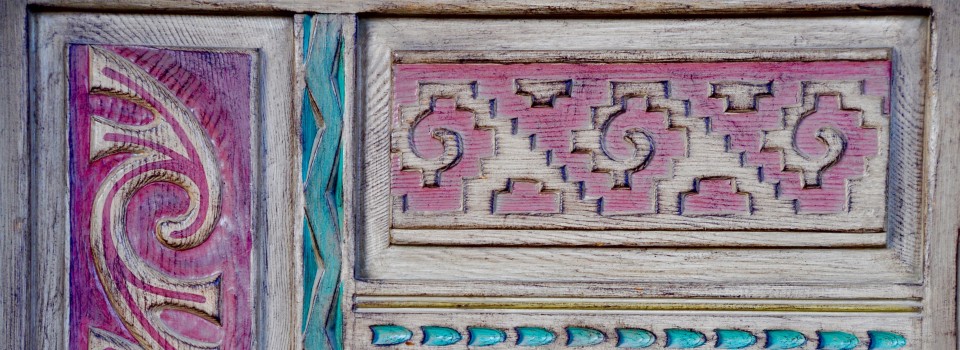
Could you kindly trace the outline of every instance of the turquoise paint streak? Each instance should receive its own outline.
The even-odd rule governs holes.
[[[606,338],[603,333],[595,329],[579,327],[567,327],[566,331],[568,339],[566,345],[570,347],[578,347],[595,345],[604,342]]]
[[[654,344],[656,340],[656,336],[651,332],[643,329],[623,328],[618,328],[616,331],[618,338],[617,347],[624,348],[645,348]]]
[[[791,349],[803,346],[807,341],[805,336],[800,332],[789,330],[767,330],[765,332],[767,339],[765,346],[766,349]]]
[[[468,327],[469,338],[468,345],[473,346],[480,347],[493,345],[504,342],[506,339],[506,333],[501,330],[489,328],[473,327]]]
[[[453,329],[445,327],[429,326],[421,327],[423,334],[422,344],[429,346],[446,346],[455,344],[461,340],[462,338],[461,334],[457,331]]]
[[[547,345],[553,343],[557,336],[552,332],[546,329],[537,327],[516,327],[517,337],[517,345],[522,346],[538,346]]]
[[[859,339],[854,335],[849,333],[833,331],[818,331],[818,349],[827,350],[850,350],[856,347],[859,343]]]
[[[411,331],[403,327],[394,325],[376,325],[370,327],[372,332],[372,339],[371,344],[381,346],[397,345],[405,342],[411,339],[412,335]]]
[[[907,340],[902,335],[890,332],[882,331],[869,331],[867,332],[869,339],[869,350],[879,350],[898,349],[906,346]]]
[[[666,335],[666,347],[671,348],[694,348],[702,346],[706,343],[706,338],[704,334],[697,331],[685,329],[666,329],[664,331]]]
[[[717,338],[715,347],[723,349],[742,349],[753,345],[757,342],[757,338],[750,332],[739,330],[731,330],[719,329],[715,331]]]
[[[304,55],[306,88],[303,98],[301,122],[301,144],[303,152],[303,175],[306,220],[304,231],[304,282],[303,339],[305,348],[311,350],[342,350],[342,311],[340,307],[340,228],[342,221],[342,151],[340,143],[343,125],[345,74],[341,56],[344,47],[343,26],[351,22],[347,16],[333,15],[315,15],[304,18]]]

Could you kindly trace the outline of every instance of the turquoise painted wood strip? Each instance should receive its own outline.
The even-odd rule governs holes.
[[[645,348],[654,344],[656,340],[656,336],[651,332],[643,329],[629,328],[617,328],[616,331],[618,338],[617,347],[624,348]]]
[[[468,334],[469,336],[468,345],[473,346],[480,347],[493,345],[504,342],[506,339],[506,334],[503,330],[489,328],[477,327],[468,327]]]
[[[706,344],[706,336],[702,333],[694,330],[684,329],[666,329],[664,331],[666,335],[666,347],[671,348],[680,348],[684,349],[689,348],[696,348]]]
[[[457,330],[447,327],[429,326],[421,327],[423,335],[422,345],[431,346],[446,346],[454,344],[462,340],[462,335]]]
[[[765,332],[767,340],[766,339],[765,349],[791,349],[803,346],[807,340],[805,336],[800,332],[789,330],[766,330]]]
[[[715,345],[716,348],[725,349],[742,349],[756,344],[757,340],[756,336],[749,332],[740,330],[718,329],[714,331],[717,337]]]
[[[606,340],[606,336],[598,330],[590,328],[578,327],[566,327],[567,341],[566,345],[570,347],[580,347],[600,344]]]
[[[818,349],[825,350],[849,350],[855,348],[859,343],[859,339],[854,335],[849,333],[836,331],[818,331]]]
[[[404,327],[395,325],[376,325],[370,327],[372,332],[372,339],[371,343],[374,345],[387,346],[400,344],[410,340],[413,334],[410,330]]]
[[[868,331],[869,345],[869,350],[879,350],[898,349],[906,346],[907,340],[902,335],[895,333],[884,331]]]
[[[556,334],[544,328],[536,327],[518,327],[515,328],[517,335],[517,340],[516,344],[520,346],[538,346],[547,345],[553,343],[556,338]]]
[[[342,153],[340,141],[342,137],[345,76],[342,54],[346,40],[343,34],[344,25],[353,25],[352,17],[343,15],[311,15],[304,18],[304,41],[305,89],[302,104],[301,127],[301,144],[303,152],[303,175],[305,204],[304,253],[304,282],[303,339],[305,350],[342,350],[342,311],[340,307],[340,229],[342,221],[342,176],[341,165]]]

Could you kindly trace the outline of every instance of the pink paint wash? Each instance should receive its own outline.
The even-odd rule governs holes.
[[[131,62],[157,80],[187,107],[205,131],[218,163],[221,179],[220,218],[212,232],[204,242],[190,249],[176,250],[166,247],[156,238],[155,227],[158,219],[180,215],[187,211],[188,197],[182,188],[163,181],[147,185],[133,195],[126,209],[126,234],[136,254],[148,265],[175,279],[192,279],[219,274],[219,318],[206,320],[188,312],[167,310],[159,314],[159,321],[180,338],[219,344],[220,349],[247,349],[251,343],[252,306],[251,283],[252,215],[250,133],[253,56],[244,52],[210,52],[115,46],[99,46]],[[146,125],[154,117],[148,110],[128,100],[90,92],[90,46],[72,45],[69,52],[70,192],[71,215],[70,254],[70,349],[88,349],[92,328],[108,332],[134,344],[143,343],[127,329],[108,299],[92,257],[90,223],[96,191],[110,171],[132,156],[129,152],[117,154],[90,161],[92,117],[98,116],[122,125]],[[130,284],[175,300],[204,301],[204,296],[159,290],[136,278],[118,258],[117,250],[108,239],[104,249],[109,272],[116,277],[120,290],[127,290],[125,284]],[[156,166],[198,179],[203,177],[196,165],[184,159],[173,159]],[[156,328],[149,327],[145,336],[168,350],[176,347]],[[126,84],[139,91],[148,82],[129,80]],[[134,316],[146,324],[146,311],[133,309]],[[189,154],[196,154],[196,145],[186,144]],[[122,299],[130,303],[132,295],[123,292]],[[148,142],[141,139],[125,140],[133,144]],[[166,119],[170,117],[169,111],[159,110]],[[202,206],[212,199],[200,197]],[[178,137],[184,135],[174,122]],[[108,133],[107,137],[120,138],[124,136]],[[198,186],[205,191],[207,184],[200,182]],[[116,77],[120,72],[102,72]],[[156,101],[148,99],[147,103],[156,106]]]
[[[742,154],[743,166],[758,167],[763,182],[778,187],[778,198],[794,202],[799,213],[839,213],[848,199],[845,181],[864,175],[866,158],[878,156],[879,130],[860,127],[859,111],[841,109],[836,96],[820,96],[814,113],[805,118],[798,128],[800,135],[813,135],[821,126],[841,130],[847,143],[842,157],[822,173],[822,181],[818,187],[804,186],[800,173],[783,170],[783,155],[764,147],[764,132],[783,129],[783,107],[799,105],[803,81],[862,81],[863,94],[884,97],[884,114],[888,114],[891,64],[885,60],[868,61],[667,63],[581,64],[398,64],[394,66],[393,115],[396,124],[401,106],[417,105],[418,89],[420,83],[476,82],[478,99],[494,99],[496,118],[516,119],[518,134],[534,134],[536,150],[549,152],[551,164],[563,167],[565,181],[580,184],[581,197],[597,198],[603,213],[642,215],[657,211],[653,194],[657,182],[671,176],[672,161],[685,156],[686,142],[693,142],[685,130],[670,127],[662,111],[644,111],[644,105],[635,106],[616,119],[608,135],[611,154],[627,152],[626,143],[619,141],[630,127],[641,127],[650,133],[657,150],[647,166],[631,175],[628,188],[611,186],[610,174],[594,172],[588,154],[574,152],[572,145],[575,130],[590,130],[594,107],[612,105],[611,82],[668,82],[670,99],[687,100],[689,115],[703,118],[708,125],[709,136],[726,139],[729,152]],[[451,99],[437,99],[434,113],[424,117],[417,127],[413,140],[426,157],[438,156],[441,151],[440,143],[431,139],[431,130],[440,126],[463,134],[463,154],[458,164],[442,173],[440,186],[422,186],[420,172],[401,170],[398,155],[392,155],[392,194],[404,199],[404,210],[441,213],[462,210],[464,198],[464,179],[483,177],[483,159],[500,152],[510,152],[491,143],[490,130],[475,129],[471,112],[457,110]],[[690,209],[683,215],[725,215],[750,213],[749,194],[735,192],[730,180],[707,180],[700,184],[700,192],[676,199],[685,201],[679,207]],[[771,82],[772,96],[758,97],[756,111],[726,112],[726,98],[712,97],[711,82]],[[572,80],[570,97],[557,97],[551,107],[531,106],[531,97],[517,93],[516,79]],[[528,204],[531,212],[556,211],[553,196],[531,194],[526,187],[513,197]],[[825,154],[827,147],[815,137],[797,138],[796,147],[808,154]],[[524,212],[511,198],[505,205],[508,213]],[[627,103],[641,103],[643,99],[630,99]]]

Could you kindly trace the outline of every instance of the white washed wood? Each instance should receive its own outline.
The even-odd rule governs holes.
[[[29,86],[27,77],[26,32],[26,13],[25,1],[14,0],[0,2],[0,79],[8,83],[8,88],[0,90],[0,132],[0,202],[0,285],[0,349],[19,349],[29,347],[28,333],[34,332],[39,324],[30,307],[32,267],[29,258],[30,244],[29,225],[29,180],[30,176],[28,110],[27,106]]]
[[[299,169],[296,124],[292,115],[293,39],[292,19],[280,17],[239,17],[42,13],[35,16],[32,49],[37,67],[33,76],[36,87],[33,117],[37,130],[32,156],[37,165],[34,233],[36,240],[34,254],[36,263],[37,317],[44,322],[35,340],[37,348],[59,348],[67,346],[68,270],[70,226],[68,222],[48,219],[68,217],[68,156],[66,114],[66,51],[68,43],[136,45],[206,49],[229,48],[259,49],[262,64],[258,69],[260,82],[257,120],[251,124],[251,157],[258,168],[251,172],[255,202],[252,282],[254,293],[254,348],[296,348],[296,335],[299,330],[299,300],[295,298],[303,279],[296,268],[299,251],[295,249],[296,234],[302,233],[302,218],[299,214],[297,188]],[[49,320],[64,320],[60,324]]]
[[[893,118],[910,132],[892,136],[900,139],[905,165],[895,164],[891,181],[903,183],[903,201],[908,209],[894,215],[888,225],[903,223],[901,234],[890,238],[889,250],[737,250],[545,249],[474,248],[391,246],[389,241],[391,221],[388,186],[365,186],[361,195],[364,206],[360,217],[360,278],[372,280],[443,280],[526,281],[540,283],[567,281],[706,282],[735,281],[743,282],[788,281],[799,283],[865,283],[869,282],[914,283],[919,281],[919,193],[916,189],[919,182],[919,158],[922,145],[918,129],[922,108],[922,57],[927,22],[923,17],[720,19],[682,21],[664,20],[582,20],[374,19],[361,22],[361,78],[365,95],[362,104],[365,137],[363,165],[368,185],[389,183],[389,145],[380,141],[389,138],[390,65],[394,51],[425,50],[546,50],[562,47],[566,50],[639,50],[674,49],[739,50],[823,48],[893,48],[896,75],[894,96],[898,96]],[[562,239],[590,241],[588,232],[571,231]],[[419,287],[428,290],[439,287],[435,283]],[[577,261],[577,269],[568,268],[570,261]]]
[[[927,244],[924,274],[926,287],[923,301],[926,314],[922,322],[925,349],[958,349],[958,339],[957,285],[958,279],[957,256],[960,231],[960,180],[957,176],[960,171],[960,105],[957,101],[957,94],[960,89],[960,2],[953,0],[934,0],[931,60],[927,74],[928,102],[926,140],[929,144],[925,150],[927,159],[924,170],[927,184],[924,189],[929,199],[925,204],[927,214],[925,225]]]
[[[881,13],[902,12],[906,9],[921,9],[930,7],[931,0],[743,0],[736,1],[712,0],[687,1],[681,0],[646,0],[642,1],[626,0],[353,0],[331,1],[301,0],[220,0],[214,1],[192,0],[147,0],[118,2],[114,0],[30,0],[31,4],[55,7],[116,10],[193,10],[222,11],[273,12],[280,11],[334,13],[414,14],[449,14],[522,15],[534,16],[547,15],[609,15],[618,16],[634,14],[654,15],[675,14],[682,15],[699,14],[758,15],[762,14],[805,13],[820,11],[824,13]]]

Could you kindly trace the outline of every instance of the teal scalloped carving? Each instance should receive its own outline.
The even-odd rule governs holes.
[[[706,343],[706,336],[702,333],[694,330],[686,329],[666,329],[664,331],[666,335],[666,347],[671,348],[677,348],[684,349],[700,347]]]
[[[616,346],[620,348],[646,348],[654,344],[657,338],[652,332],[643,329],[633,328],[617,328],[616,330],[618,341]]]
[[[849,350],[853,349],[859,345],[859,339],[854,335],[849,333],[836,331],[818,331],[818,349],[825,350]]]
[[[544,328],[536,327],[517,327],[515,330],[517,334],[517,345],[530,347],[547,345],[553,343],[556,338],[556,334]]]
[[[410,330],[404,327],[395,325],[376,325],[370,327],[372,334],[372,340],[370,344],[382,346],[397,345],[410,340],[413,334]]]
[[[791,330],[766,330],[765,332],[767,340],[765,346],[766,349],[794,349],[802,346],[808,341],[802,333]]]
[[[350,16],[340,15],[306,15],[303,24],[303,37],[305,78],[305,87],[302,99],[301,132],[301,146],[303,154],[302,174],[305,218],[303,237],[304,308],[302,315],[303,347],[309,350],[342,350],[342,322],[340,272],[342,262],[340,250],[340,228],[342,224],[342,178],[341,164],[342,154],[340,142],[343,126],[345,75],[342,57],[345,40],[343,28],[353,23]]]
[[[868,331],[869,345],[869,350],[881,350],[898,349],[906,346],[907,340],[902,335],[895,333],[884,331]]]
[[[724,349],[742,349],[756,344],[757,340],[756,336],[749,332],[741,330],[719,329],[715,330],[716,338],[715,348]]]
[[[462,335],[456,330],[448,327],[430,326],[421,327],[424,336],[421,344],[431,346],[446,346],[455,344],[462,340]]]
[[[468,334],[469,336],[468,345],[473,346],[480,347],[493,345],[504,342],[506,339],[506,333],[503,331],[498,329],[478,327],[468,327]]]
[[[595,329],[582,327],[566,327],[567,339],[568,337],[566,345],[570,347],[580,347],[600,344],[606,340],[606,336],[600,331]]]

